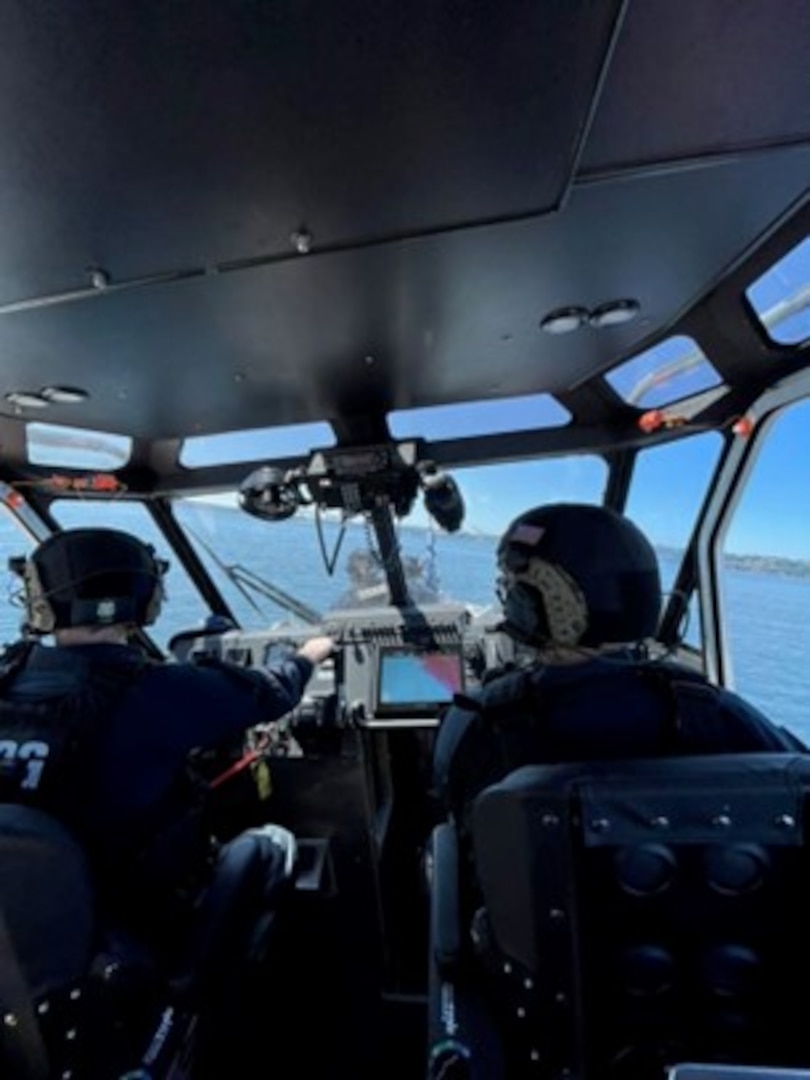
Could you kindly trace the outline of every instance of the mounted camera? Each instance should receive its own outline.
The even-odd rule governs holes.
[[[248,475],[241,483],[238,492],[238,506],[251,515],[265,520],[276,521],[284,520],[294,515],[300,504],[300,497],[297,487],[288,474],[273,466],[263,466]]]
[[[314,505],[318,509],[336,509],[342,511],[345,518],[360,514],[367,514],[387,505],[399,519],[409,515],[420,489],[423,493],[425,509],[443,530],[453,532],[460,527],[464,517],[464,502],[456,482],[432,462],[419,460],[420,441],[410,440],[398,443],[384,443],[361,447],[341,447],[313,451],[306,466],[285,473],[272,466],[264,466],[249,474],[239,487],[239,504],[246,512],[266,520],[279,521],[291,517],[301,505]]]

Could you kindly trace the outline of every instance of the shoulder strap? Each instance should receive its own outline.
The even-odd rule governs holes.
[[[462,805],[468,793],[479,791],[482,785],[532,761],[543,760],[544,732],[552,717],[558,716],[568,697],[584,691],[596,691],[596,708],[621,686],[624,690],[642,680],[652,691],[658,703],[647,751],[658,756],[702,752],[729,752],[729,725],[724,722],[724,706],[717,688],[702,675],[663,661],[629,660],[625,662],[605,663],[599,670],[589,672],[586,684],[576,666],[564,671],[535,667],[507,672],[484,686],[477,696],[456,695],[453,705],[462,711],[464,723],[455,725],[455,737],[445,750],[442,768],[447,777],[443,785],[456,805]]]
[[[651,687],[662,704],[659,753],[673,754],[683,748],[685,731],[696,715],[704,718],[710,713],[718,713],[721,708],[719,691],[702,674],[661,661],[639,661],[604,665],[602,669],[588,673],[588,687],[599,685],[601,694],[609,695],[611,684],[626,686],[641,679]],[[553,711],[560,708],[566,697],[577,693],[583,685],[577,668],[573,667],[561,676],[555,672],[555,678],[548,678],[544,669],[531,668],[513,672],[487,686],[483,700],[477,703],[477,708],[500,734],[507,736],[517,728],[536,730],[547,722]]]
[[[703,674],[673,665],[665,661],[650,661],[637,665],[637,674],[657,691],[665,706],[661,727],[661,752],[668,755],[688,750],[688,728],[698,716],[703,723],[710,714],[717,715],[721,709],[720,696],[717,689]]]

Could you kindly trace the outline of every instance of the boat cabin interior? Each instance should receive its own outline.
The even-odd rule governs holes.
[[[162,619],[138,637],[145,651],[166,661],[260,667],[321,633],[338,642],[293,713],[205,759],[221,836],[269,821],[297,838],[296,864],[251,967],[239,892],[247,871],[237,850],[206,916],[187,973],[144,1011],[131,954],[99,953],[82,853],[54,821],[42,830],[0,814],[0,955],[0,1056],[4,1076],[160,1080],[208,1076],[201,1047],[217,1041],[221,1076],[239,1046],[254,1047],[253,1076],[707,1080],[810,1070],[810,1048],[799,988],[809,961],[805,738],[810,736],[810,509],[810,6],[803,0],[382,0],[0,1],[0,534],[11,569],[51,532],[74,526],[120,527],[148,540],[171,564]],[[522,509],[558,500],[606,504],[641,524],[659,551],[666,594],[653,649],[747,695],[798,740],[796,754],[528,768],[485,791],[475,808],[479,903],[466,910],[468,865],[431,783],[435,730],[453,693],[475,694],[487,671],[516,657],[495,596],[497,536]],[[0,623],[7,644],[26,632],[19,580],[10,569]],[[126,1058],[93,1054],[133,1025]]]

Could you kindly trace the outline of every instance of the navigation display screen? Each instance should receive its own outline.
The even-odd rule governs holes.
[[[451,701],[454,694],[464,689],[463,658],[460,651],[433,650],[429,651],[404,648],[382,648],[380,654],[377,714],[429,715],[441,705]]]

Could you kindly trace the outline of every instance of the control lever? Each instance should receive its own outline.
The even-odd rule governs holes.
[[[342,735],[342,730],[345,725],[345,717],[336,692],[325,696],[313,697],[305,697],[290,715],[290,730],[304,752],[325,752],[338,748]]]
[[[367,719],[366,706],[362,699],[352,703],[348,709],[348,718],[351,723],[356,726],[363,726]]]

